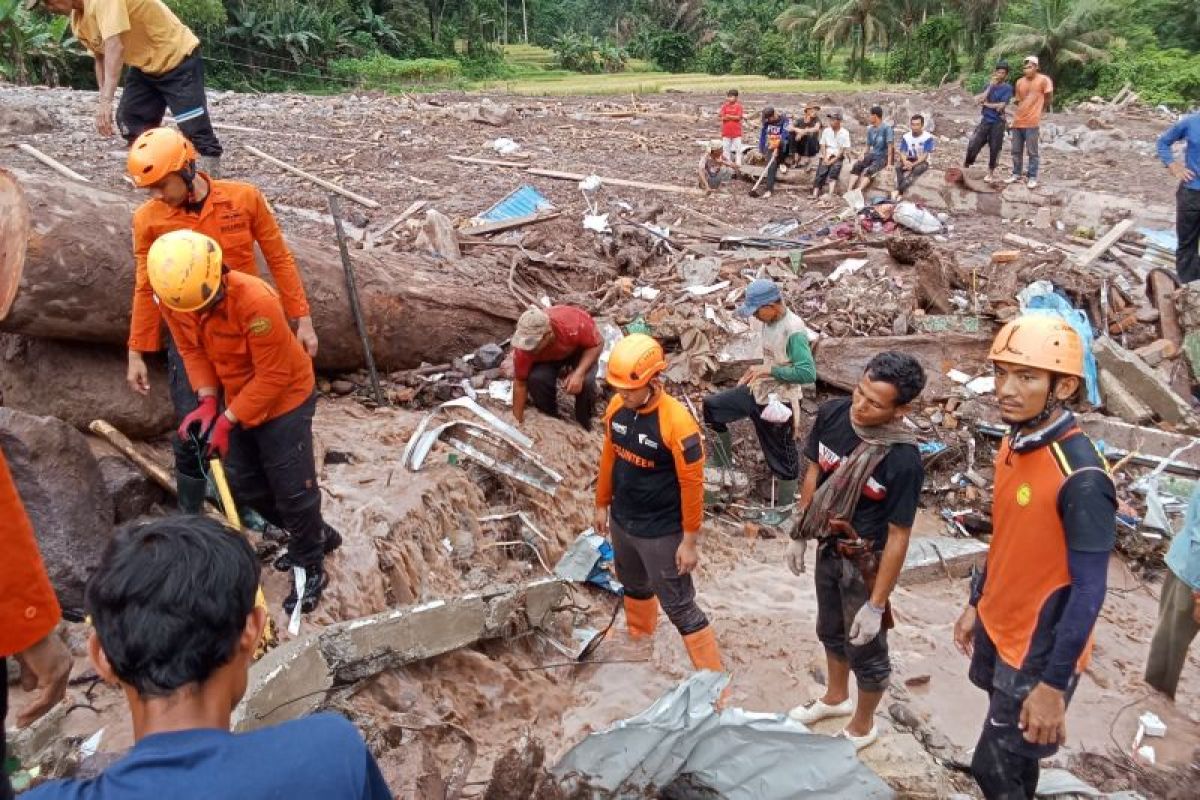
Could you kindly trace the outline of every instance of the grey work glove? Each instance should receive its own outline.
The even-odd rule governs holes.
[[[805,573],[806,569],[804,559],[808,542],[803,539],[792,539],[788,543],[786,551],[786,559],[788,567],[794,575],[799,576]]]
[[[868,600],[860,609],[855,616],[849,632],[849,643],[854,646],[863,646],[873,640],[880,632],[885,608],[875,608]]]

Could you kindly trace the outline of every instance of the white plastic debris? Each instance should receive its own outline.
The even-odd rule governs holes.
[[[605,233],[609,231],[608,214],[585,214],[583,220],[583,228],[587,230],[591,230],[598,233]]]
[[[300,630],[303,600],[307,575],[305,567],[293,566],[292,569],[295,591],[297,600],[290,617],[287,631],[292,636],[297,636]]]
[[[705,296],[722,290],[726,288],[730,285],[730,281],[726,280],[707,286],[691,286],[685,287],[685,291],[695,296]]]
[[[1153,712],[1145,711],[1138,720],[1143,727],[1146,736],[1155,737],[1162,737],[1166,735],[1167,726],[1163,720]]]
[[[639,286],[634,289],[633,294],[635,298],[652,301],[658,298],[661,293],[659,289],[648,286]]]
[[[579,188],[586,192],[596,191],[602,186],[602,179],[598,176],[593,174],[587,177],[579,183]]]
[[[982,376],[969,381],[965,384],[967,389],[975,394],[988,394],[995,391],[995,380],[994,376]]]
[[[81,760],[89,758],[95,755],[98,750],[104,735],[105,729],[102,727],[91,736],[80,744],[80,754]]]
[[[968,383],[972,380],[971,376],[956,369],[951,369],[946,374],[946,376],[955,382],[964,385]]]
[[[489,142],[489,146],[501,155],[512,155],[520,151],[521,147],[518,143],[511,139],[506,137],[502,137]]]
[[[487,396],[491,399],[502,403],[511,407],[513,400],[513,382],[509,380],[494,380],[489,383],[486,390]]]
[[[1153,766],[1156,762],[1156,756],[1155,749],[1149,745],[1144,745],[1139,747],[1136,753],[1139,761],[1146,765]]]
[[[777,394],[771,393],[768,396],[768,403],[761,413],[761,418],[766,421],[771,423],[780,424],[788,422],[792,416],[792,410],[778,398]]]
[[[869,263],[868,259],[861,259],[849,258],[842,261],[839,265],[829,277],[830,282],[836,282],[842,277],[856,273]]]

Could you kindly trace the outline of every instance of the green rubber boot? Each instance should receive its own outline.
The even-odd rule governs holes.
[[[777,527],[781,525],[791,517],[798,487],[798,480],[778,480],[777,485],[777,493],[774,507],[766,510],[762,517],[761,522],[766,525]]]
[[[207,479],[176,474],[176,482],[179,513],[186,514],[198,514],[202,512],[208,486]]]

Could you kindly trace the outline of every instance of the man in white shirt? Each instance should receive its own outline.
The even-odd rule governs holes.
[[[820,140],[820,152],[812,194],[813,199],[820,197],[826,185],[830,186],[830,195],[837,184],[843,163],[851,148],[850,134],[842,125],[842,111],[834,110],[826,114],[830,124],[822,130]]]
[[[929,169],[929,159],[936,145],[933,136],[924,130],[924,117],[918,113],[910,119],[910,131],[903,136],[899,144],[896,168],[896,190],[893,194],[893,199],[898,199],[923,174]]]

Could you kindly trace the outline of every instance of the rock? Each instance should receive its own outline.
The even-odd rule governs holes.
[[[0,135],[8,136],[20,134],[31,134],[51,132],[57,126],[54,119],[47,111],[40,107],[28,105],[11,105],[5,104],[0,110]]]
[[[1194,413],[1188,400],[1176,394],[1170,386],[1161,379],[1155,371],[1133,353],[1127,350],[1108,337],[1097,339],[1093,347],[1098,367],[1108,371],[1131,393],[1139,399],[1164,421],[1189,432],[1200,430],[1200,422]]]
[[[689,259],[682,262],[680,269],[682,280],[686,286],[708,286],[718,281],[721,267],[721,260],[713,257],[706,257],[697,259]]]
[[[434,209],[428,209],[426,213],[426,218],[416,239],[415,246],[433,253],[442,258],[452,261],[459,261],[462,257],[457,232],[449,218]]]
[[[333,393],[339,395],[347,395],[351,393],[355,390],[355,384],[347,380],[335,380],[330,383],[330,388]]]
[[[516,113],[511,106],[496,103],[486,98],[477,103],[469,103],[465,102],[457,103],[445,109],[443,113],[463,122],[474,122],[499,127],[513,123],[517,117]]]
[[[1169,339],[1159,339],[1147,345],[1136,349],[1134,353],[1150,366],[1154,368],[1165,360],[1177,357],[1180,352],[1179,346]]]
[[[98,462],[105,491],[111,496],[114,512],[114,524],[120,524],[150,513],[154,505],[168,502],[167,493],[122,455],[116,454],[98,456]]]
[[[486,370],[498,368],[503,362],[505,354],[503,349],[498,345],[494,343],[488,343],[483,345],[475,351],[475,367],[480,370]]]
[[[113,498],[106,492],[100,468],[84,436],[65,422],[52,417],[40,417],[7,408],[0,408],[0,446],[9,464],[19,493],[33,526],[47,571],[62,606],[67,609],[82,609],[86,581],[96,566],[111,536],[114,520]]]

